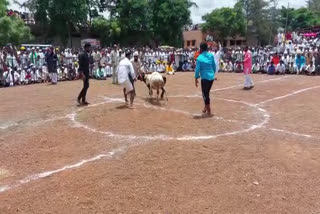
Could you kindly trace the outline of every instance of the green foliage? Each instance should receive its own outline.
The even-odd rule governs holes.
[[[106,45],[104,46],[110,45],[110,43],[115,42],[116,39],[120,36],[121,32],[120,24],[119,24],[117,20],[108,20],[103,17],[98,17],[94,19],[92,23],[92,32],[97,35],[98,35],[101,41],[102,45]]]
[[[205,20],[205,24],[202,25],[203,30],[206,31],[211,32],[215,32],[218,36],[219,40],[223,40],[225,38],[229,36],[233,37],[237,35],[244,35],[245,31],[245,19],[243,14],[236,8],[220,8],[222,9],[217,9],[206,15],[202,18]]]
[[[246,23],[246,30],[247,38],[252,37],[257,37],[261,44],[267,44],[269,41],[271,25],[272,25],[270,18],[271,13],[268,7],[268,2],[265,0],[238,0],[236,7],[237,8],[242,11],[245,17]]]
[[[308,5],[308,9],[312,11],[313,12],[317,13],[318,17],[320,14],[320,0],[309,0],[307,1]]]
[[[0,17],[4,16],[6,14],[6,10],[8,5],[8,1],[6,0],[0,0]]]
[[[116,8],[116,17],[122,27],[123,31],[123,33],[131,33],[129,32],[148,30],[149,26],[147,25],[151,24],[148,22],[149,14],[150,16],[148,5],[148,0],[120,0],[117,5]]]
[[[320,17],[307,8],[301,8],[297,9],[289,8],[289,9],[282,7],[281,12],[281,18],[280,23],[281,21],[281,26],[284,27],[287,25],[289,31],[306,28],[309,27],[320,24]]]
[[[183,26],[191,23],[190,16],[190,12],[189,8],[195,4],[187,0],[174,0],[176,1],[168,0],[150,0],[149,4],[151,8],[152,15],[151,22],[151,27],[152,31],[153,39],[157,45],[160,43],[166,44],[174,46],[181,46],[182,42],[182,30]]]
[[[30,28],[26,26],[25,26],[24,22],[20,19],[15,17],[9,17],[5,16],[0,18],[0,45],[5,45],[8,43],[12,43],[18,45],[22,43],[23,42],[27,42],[31,40],[32,40],[32,36],[30,32]]]
[[[8,43],[12,43],[17,45],[23,42],[27,42],[31,40],[32,36],[30,32],[30,28],[25,25],[23,21],[20,18],[16,17],[10,17],[6,16],[6,10],[8,5],[8,1],[6,0],[0,0],[0,45],[2,46],[7,44]]]
[[[83,25],[87,23],[87,19],[89,11],[88,9],[88,5],[86,0],[45,0],[36,0],[35,4],[32,4],[33,8],[36,12],[35,13],[35,17],[38,23],[49,26],[52,33],[60,36],[61,40],[65,46],[71,38],[71,31],[77,28],[77,25]]]
[[[89,27],[94,34],[99,36],[103,43],[117,42],[125,45],[138,44],[142,45],[149,44],[165,44],[181,46],[182,34],[183,26],[190,23],[190,7],[196,6],[194,3],[188,0],[101,0],[28,0],[28,4],[33,8],[28,8],[35,12],[36,21],[44,26],[50,26],[52,33],[60,36],[66,42],[66,38],[70,37],[70,31],[78,26],[81,27]],[[102,11],[107,9],[110,15],[109,19],[102,18],[98,15],[98,11]]]

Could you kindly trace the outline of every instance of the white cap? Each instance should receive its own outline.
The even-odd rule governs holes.
[[[133,54],[133,56],[139,56],[138,52],[136,50]]]

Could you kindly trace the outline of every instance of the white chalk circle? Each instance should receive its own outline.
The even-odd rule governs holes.
[[[167,135],[142,135],[120,134],[109,131],[104,131],[98,130],[83,123],[78,121],[77,118],[78,113],[90,108],[110,103],[122,103],[123,99],[118,98],[114,98],[104,97],[106,101],[96,104],[91,105],[85,108],[79,109],[73,113],[67,116],[73,123],[75,127],[81,128],[85,129],[94,133],[98,133],[109,137],[122,139],[133,140],[158,140],[167,141],[171,140],[186,141],[195,141],[213,139],[220,137],[227,136],[235,135],[252,131],[256,129],[261,128],[267,124],[269,120],[270,116],[267,111],[253,104],[247,103],[242,101],[238,101],[226,99],[216,98],[216,99],[225,101],[233,103],[237,103],[245,105],[253,109],[262,115],[263,120],[259,124],[248,125],[251,127],[238,130],[218,134],[210,135],[183,135],[174,137]],[[160,111],[170,111],[183,114],[193,115],[191,113],[179,110],[171,109],[161,108],[154,106],[143,104],[136,104],[141,105],[147,108],[151,108],[156,109]],[[198,98],[201,96],[196,95],[194,96],[173,96],[179,98]]]

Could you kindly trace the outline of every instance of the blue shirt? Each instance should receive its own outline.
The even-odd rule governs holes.
[[[297,56],[296,60],[296,64],[299,69],[305,65],[306,61],[304,56],[301,56],[299,59]]]
[[[269,75],[273,75],[275,72],[275,66],[274,65],[270,65],[268,69],[268,73]]]
[[[204,52],[203,52],[198,56],[196,65],[195,74],[195,78],[200,78],[201,76],[201,79],[214,80],[215,78],[216,66],[214,56],[206,51]]]

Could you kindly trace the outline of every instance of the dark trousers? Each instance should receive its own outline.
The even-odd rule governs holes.
[[[204,101],[205,105],[209,105],[210,103],[210,91],[212,87],[214,81],[213,80],[201,79],[202,96],[203,96]]]
[[[80,93],[78,97],[79,100],[83,100],[81,101],[84,102],[86,101],[86,97],[87,91],[89,87],[89,75],[85,75],[85,79],[83,81],[83,88]]]

